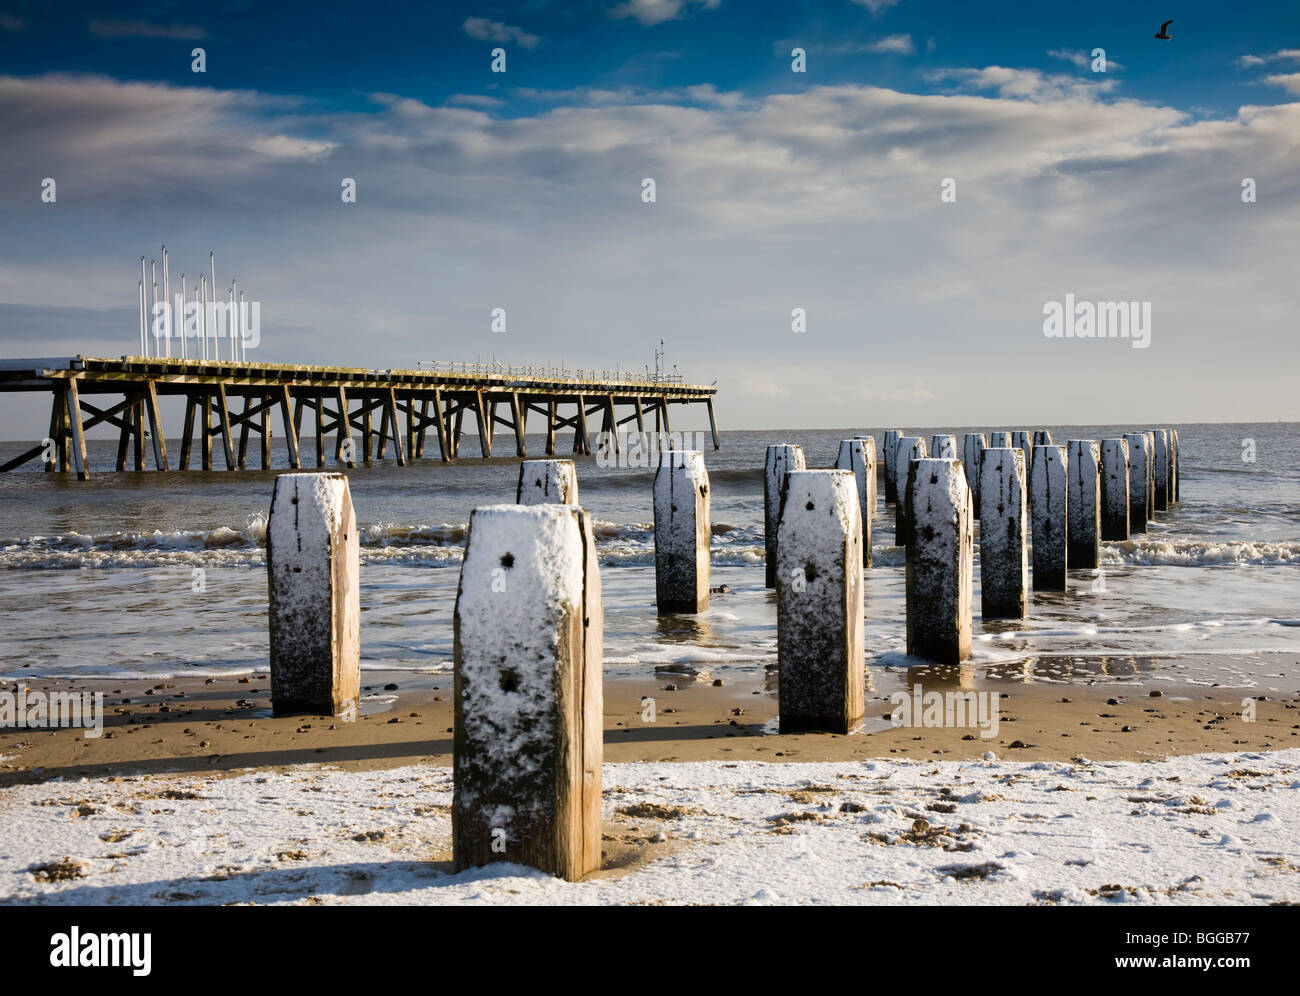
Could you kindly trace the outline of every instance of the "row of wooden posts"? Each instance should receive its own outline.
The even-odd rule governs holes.
[[[573,461],[533,460],[520,464],[515,504],[478,507],[471,514],[454,613],[454,754],[453,851],[458,870],[506,859],[576,880],[601,866],[601,817],[603,608],[592,521],[580,503]],[[1035,584],[1063,589],[1065,564],[1086,545],[1081,566],[1096,566],[1105,510],[1121,509],[1125,538],[1131,522],[1130,487],[1141,494],[1140,520],[1177,497],[1176,433],[1159,430],[1114,441],[1071,441],[1068,451],[1044,438],[1027,449],[967,437],[964,461],[957,458],[954,436],[934,436],[928,458],[925,439],[887,433],[884,447],[886,502],[896,504],[896,538],[907,550],[907,652],[942,664],[970,656],[974,518],[980,516],[985,617],[1024,614],[1027,582],[1026,480],[1033,508]],[[777,594],[780,732],[856,730],[865,715],[863,566],[869,566],[877,474],[874,438],[843,440],[835,470],[806,470],[800,446],[769,446],[765,484],[767,580]],[[360,696],[359,534],[345,474],[292,472],[276,478],[267,530],[271,686],[274,712],[355,716]],[[657,605],[661,613],[703,611],[709,606],[710,488],[700,451],[663,452],[654,482]],[[1123,455],[1120,464],[1104,462],[1111,448]]]

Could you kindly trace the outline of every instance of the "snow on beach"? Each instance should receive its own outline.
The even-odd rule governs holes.
[[[883,759],[854,764],[730,762],[607,764],[604,770],[606,836],[650,849],[624,870],[572,885],[511,864],[449,875],[451,770],[416,766],[366,772],[344,772],[317,766],[223,778],[170,775],[48,782],[0,791],[0,903],[101,904],[197,903],[534,904],[704,903],[971,904],[1262,904],[1300,900],[1300,857],[1292,830],[1300,814],[1300,749],[1275,752],[1195,755],[1155,762],[935,762]]]

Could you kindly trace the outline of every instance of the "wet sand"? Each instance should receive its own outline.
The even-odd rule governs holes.
[[[1254,698],[1255,722],[1243,719],[1243,692],[1163,683],[1157,694],[1141,683],[1092,685],[963,681],[945,686],[1000,694],[997,735],[986,738],[977,727],[936,728],[892,727],[890,697],[868,691],[865,728],[857,734],[777,734],[775,672],[752,677],[696,680],[684,675],[608,676],[604,682],[606,762],[734,760],[839,761],[881,757],[957,760],[983,756],[988,750],[1007,760],[1150,760],[1193,753],[1266,750],[1300,746],[1300,696],[1275,694]],[[451,676],[365,672],[362,714],[354,723],[323,716],[271,717],[269,677],[160,682],[116,680],[28,682],[30,691],[104,692],[105,726],[100,739],[85,738],[82,730],[0,730],[0,786],[55,779],[174,772],[225,774],[255,768],[285,769],[312,762],[363,771],[415,763],[450,765],[453,750]],[[946,688],[934,673],[916,677],[928,691]],[[15,691],[10,681],[0,691]]]

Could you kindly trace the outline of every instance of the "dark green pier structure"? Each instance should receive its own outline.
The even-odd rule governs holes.
[[[380,369],[131,357],[114,358],[76,357],[0,360],[0,392],[44,394],[51,398],[48,440],[0,465],[3,472],[40,458],[48,471],[74,471],[80,479],[89,479],[85,432],[105,422],[120,430],[115,470],[146,470],[146,449],[152,449],[153,469],[170,470],[159,398],[184,397],[185,415],[176,469],[189,470],[197,435],[199,468],[213,469],[213,442],[218,439],[226,470],[245,469],[252,435],[260,441],[259,467],[270,470],[272,425],[283,436],[291,469],[305,465],[299,444],[304,414],[314,423],[315,466],[325,465],[325,438],[333,436],[334,460],[349,465],[387,459],[389,448],[397,465],[423,457],[427,434],[433,429],[442,462],[458,458],[466,413],[475,421],[482,458],[491,458],[498,427],[513,434],[514,457],[527,457],[525,435],[530,413],[545,419],[547,456],[556,454],[556,430],[573,429],[573,453],[592,454],[591,418],[600,416],[600,433],[610,433],[616,450],[620,428],[633,422],[642,434],[652,414],[657,432],[671,433],[670,405],[705,405],[715,450],[719,444],[713,401],[716,387],[686,384],[676,375],[477,364],[432,364],[416,369]],[[357,453],[354,434],[362,441]]]

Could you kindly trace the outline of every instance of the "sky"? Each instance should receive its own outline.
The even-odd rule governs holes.
[[[1067,10],[1019,3],[924,0],[597,0],[493,5],[0,3],[0,357],[137,354],[139,258],[168,247],[172,276],[202,272],[213,250],[222,287],[233,277],[261,309],[260,343],[249,359],[385,368],[436,359],[642,370],[663,338],[668,362],[690,382],[717,385],[722,428],[1064,424],[1300,419],[1295,318],[1300,290],[1300,4],[1098,1]],[[1074,302],[1132,301],[1151,308],[1148,341],[1046,336],[1043,316],[1070,293]],[[0,397],[5,437],[38,438],[49,420],[43,401]],[[340,196],[345,177],[355,181],[355,203]],[[495,308],[505,309],[505,332],[491,328]]]

